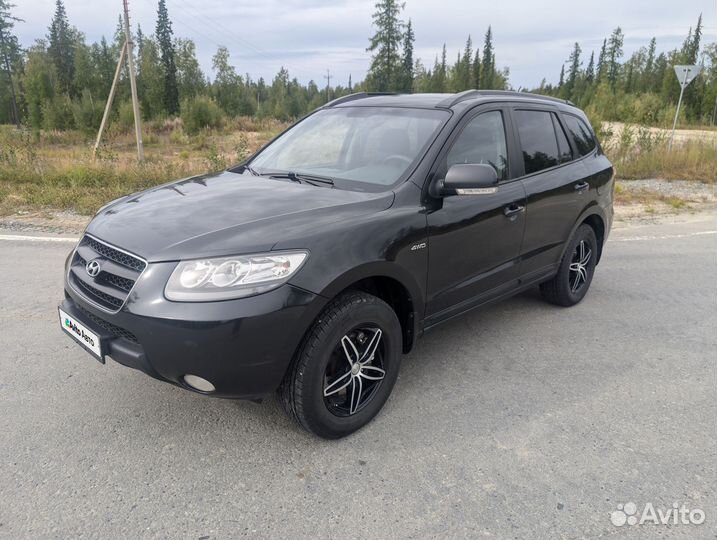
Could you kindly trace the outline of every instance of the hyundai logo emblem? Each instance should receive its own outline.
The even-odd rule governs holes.
[[[100,263],[95,259],[96,260],[89,261],[86,265],[86,271],[89,276],[94,277],[95,277],[100,273],[101,269]]]

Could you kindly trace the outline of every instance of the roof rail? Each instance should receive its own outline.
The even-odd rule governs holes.
[[[327,103],[323,108],[330,108],[340,104],[370,97],[379,96],[396,95],[399,93],[393,92],[359,92],[337,98]]]
[[[533,93],[504,90],[467,90],[451,96],[437,104],[436,107],[441,108],[450,108],[461,102],[474,98],[486,96],[525,97],[567,104],[573,106],[575,105],[571,101]]]

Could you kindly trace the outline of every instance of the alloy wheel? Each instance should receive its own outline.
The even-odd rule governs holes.
[[[587,283],[588,279],[589,265],[592,255],[592,250],[590,244],[585,240],[581,240],[577,245],[573,253],[569,270],[569,280],[572,294],[577,293]]]
[[[332,353],[324,375],[323,390],[324,402],[330,412],[337,416],[352,416],[361,410],[372,400],[386,375],[384,367],[384,351],[382,337],[383,333],[380,328],[361,326],[347,333],[342,337]]]

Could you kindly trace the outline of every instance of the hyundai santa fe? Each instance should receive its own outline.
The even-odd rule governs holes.
[[[613,172],[584,113],[569,102],[524,93],[471,90],[460,94],[355,94],[335,100],[299,121],[241,164],[224,172],[185,179],[119,198],[99,210],[65,263],[65,297],[58,309],[63,330],[103,364],[106,357],[159,379],[198,393],[226,398],[260,399],[275,392],[289,414],[305,428],[324,438],[340,438],[362,427],[381,410],[397,379],[401,358],[424,332],[465,312],[537,285],[546,301],[565,307],[579,303],[586,295],[612,223]]]

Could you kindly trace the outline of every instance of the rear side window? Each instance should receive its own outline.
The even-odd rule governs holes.
[[[570,162],[573,158],[572,151],[569,144],[564,130],[555,114],[551,114],[557,139],[558,142],[559,156],[560,163]]]
[[[544,111],[520,110],[516,114],[519,135],[525,168],[525,174],[531,174],[552,167],[556,166],[560,163],[558,146],[551,113]]]
[[[577,148],[580,155],[585,156],[594,150],[596,146],[596,142],[591,130],[587,126],[584,121],[570,114],[564,114],[563,117]]]

